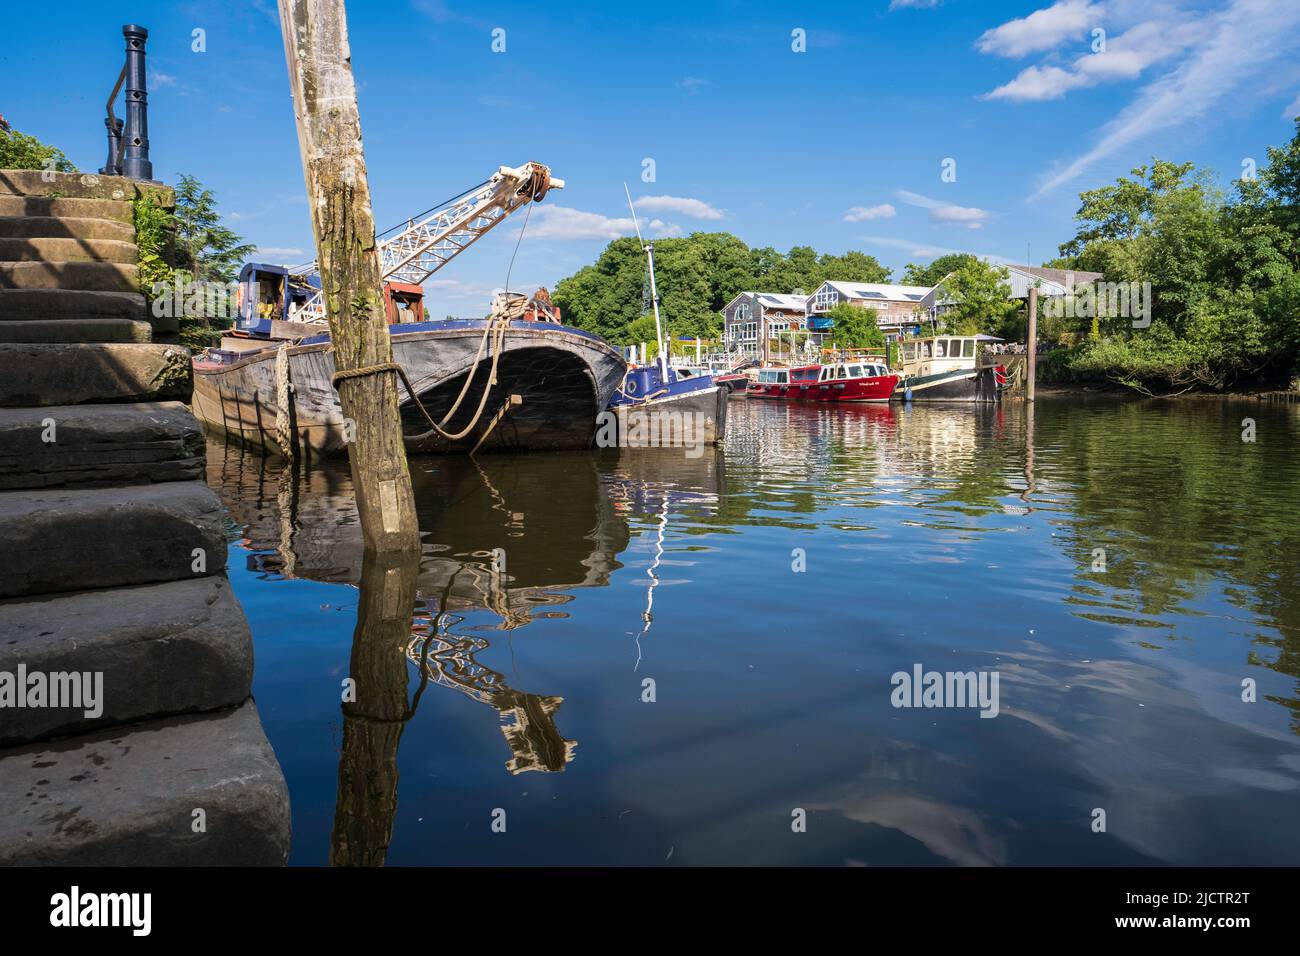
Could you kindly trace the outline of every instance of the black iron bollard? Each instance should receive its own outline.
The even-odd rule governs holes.
[[[117,164],[121,138],[123,134],[123,120],[106,117],[105,122],[108,141],[108,151],[106,164],[99,172],[104,175],[122,175],[122,170]]]
[[[123,33],[126,40],[126,114],[124,135],[126,144],[121,172],[130,179],[151,181],[153,176],[149,152],[147,113],[147,86],[145,62],[145,46],[148,35],[148,29],[133,24],[123,25]]]

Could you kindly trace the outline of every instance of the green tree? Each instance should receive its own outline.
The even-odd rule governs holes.
[[[1010,298],[1007,283],[1009,272],[1005,267],[995,266],[973,257],[959,265],[940,285],[936,300],[945,307],[940,316],[948,331],[965,336],[987,331],[1001,331],[1006,320],[1016,312],[1019,304]]]
[[[196,178],[182,173],[175,191],[176,203],[174,214],[175,230],[176,267],[190,273],[196,280],[229,283],[236,279],[241,265],[256,247],[243,242],[242,238],[223,225],[213,192],[204,188]]]
[[[877,324],[875,310],[864,307],[842,302],[826,312],[825,316],[833,320],[831,337],[834,345],[840,348],[883,348],[885,344],[885,337]]]
[[[973,261],[977,261],[977,257],[968,253],[953,253],[940,256],[927,265],[909,263],[905,268],[902,284],[929,287],[935,286],[948,274]]]
[[[35,137],[24,134],[0,122],[0,169],[48,169],[60,172],[76,172],[76,168],[60,149],[43,143]]]

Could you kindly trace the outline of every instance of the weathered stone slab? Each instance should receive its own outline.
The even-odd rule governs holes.
[[[290,804],[283,774],[262,728],[254,703],[250,700],[236,708],[195,716],[167,718],[0,752],[0,866],[217,866],[284,865],[290,846]],[[204,832],[194,832],[198,809],[202,811]]]
[[[28,196],[69,197],[130,201],[137,196],[136,185],[132,180],[118,176],[103,176],[92,173],[55,173],[45,170],[0,170],[0,193]]]
[[[148,482],[189,481],[201,477],[205,446],[200,424],[182,403],[174,402],[6,408],[0,408],[0,490],[48,488]]]
[[[192,366],[189,351],[181,346],[160,344],[0,344],[0,406],[64,405],[109,402],[175,400],[188,401],[192,388]]]
[[[94,489],[66,489],[0,492],[0,597],[14,597],[192,578],[224,571],[226,556],[223,509],[215,493],[199,481],[176,481],[163,484]]]
[[[184,581],[0,601],[0,673],[18,674],[21,665],[27,674],[95,674],[93,700],[79,697],[77,707],[42,706],[0,708],[0,747],[19,745],[62,734],[97,732],[117,724],[238,705],[250,695],[253,669],[253,648],[247,622],[224,574]]]
[[[3,215],[4,204],[0,201],[0,237],[18,239],[49,238],[62,238],[86,240],[115,240],[133,244],[136,236],[131,222],[112,219],[67,216],[13,215]],[[16,197],[1,197],[11,199]]]
[[[18,321],[111,318],[145,321],[149,318],[145,297],[137,291],[124,292],[62,289],[0,289],[0,321]]]
[[[56,264],[75,262],[89,262],[138,263],[138,250],[133,240],[49,237],[8,238],[0,236],[0,262],[45,262]]]
[[[21,196],[0,193],[0,216],[11,217],[68,217],[86,219],[113,220],[125,224],[133,224],[134,212],[132,202],[105,199],[57,198],[38,196]]]
[[[76,342],[99,343],[146,343],[151,341],[153,329],[149,322],[104,318],[80,319],[67,318],[35,321],[0,321],[0,343],[69,343]]]
[[[94,262],[39,262],[0,262],[0,288],[17,289],[45,289],[116,292],[138,292],[137,284],[138,266],[134,263]]]

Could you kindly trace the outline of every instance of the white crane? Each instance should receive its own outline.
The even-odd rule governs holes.
[[[447,202],[377,236],[382,280],[420,285],[461,252],[490,231],[512,213],[532,201],[540,202],[550,189],[562,189],[565,181],[551,176],[549,167],[532,161],[517,167],[502,166],[488,180]],[[307,304],[301,321],[311,314],[324,320],[322,296],[319,290]],[[319,271],[315,260],[289,269],[295,275],[314,275]]]

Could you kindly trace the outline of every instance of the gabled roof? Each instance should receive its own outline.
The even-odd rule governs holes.
[[[750,291],[745,291],[738,294],[723,307],[723,312],[730,308],[742,297],[751,297],[755,299],[765,308],[805,311],[807,297],[800,295]]]
[[[1074,286],[1104,279],[1103,273],[1030,266],[1007,263],[1006,268],[1069,288],[1068,283],[1072,280]]]
[[[931,291],[931,287],[926,287],[896,284],[869,283],[828,280],[818,287],[830,286],[846,298],[862,300],[877,300],[910,303],[919,302]]]

